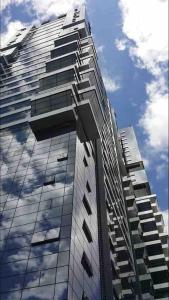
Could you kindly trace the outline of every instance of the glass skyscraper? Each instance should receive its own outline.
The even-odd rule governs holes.
[[[0,243],[0,300],[87,300],[168,299],[168,265],[167,236],[163,230],[162,216],[158,209],[155,195],[152,196],[134,133],[132,128],[118,130],[114,112],[107,97],[98,63],[97,55],[91,34],[91,29],[84,6],[62,15],[55,20],[42,23],[39,27],[22,28],[1,51],[0,61],[1,83],[1,128],[0,133],[1,145],[1,220]]]

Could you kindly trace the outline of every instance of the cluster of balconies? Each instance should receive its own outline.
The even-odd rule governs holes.
[[[81,141],[93,140],[99,138],[99,128],[101,128],[104,117],[104,113],[101,106],[101,99],[99,83],[97,87],[90,78],[91,72],[95,71],[95,76],[97,79],[97,74],[96,70],[90,69],[89,65],[82,61],[82,57],[89,55],[89,48],[93,52],[94,46],[89,43],[88,37],[82,40],[78,31],[62,36],[54,42],[54,49],[51,50],[51,59],[46,62],[46,74],[39,79],[39,92],[31,100],[31,112],[30,125],[37,139],[41,138],[39,133],[43,130],[47,130],[52,127],[59,127],[74,123],[76,127]],[[87,52],[81,45],[87,45]],[[82,75],[87,72],[87,77]]]
[[[132,242],[133,242],[139,280],[141,285],[142,297],[144,299],[168,299],[169,289],[169,285],[168,283],[169,279],[167,263],[168,262],[167,243],[168,239],[166,234],[164,232],[164,227],[162,215],[159,211],[158,208],[155,195],[148,194],[144,196],[138,197],[134,196],[133,182],[132,185],[129,177],[123,179],[125,197],[126,199],[127,208],[132,237]],[[140,183],[140,187],[142,190],[142,186]]]
[[[117,295],[118,295],[118,299],[132,299],[136,299],[135,291],[132,289],[135,288],[135,280],[136,282],[135,276],[133,262],[131,258],[132,256],[127,245],[128,241],[123,237],[122,231],[125,230],[121,226],[121,221],[114,217],[113,218],[114,214],[109,214],[111,215],[108,215],[109,236],[110,246],[110,256],[112,264],[112,275],[113,273],[112,281],[114,289],[115,290]]]

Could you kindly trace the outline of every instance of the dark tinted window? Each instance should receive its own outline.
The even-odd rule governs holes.
[[[81,262],[83,267],[87,273],[89,277],[92,277],[93,276],[93,272],[91,264],[85,252],[83,252],[83,254]]]
[[[71,55],[69,56],[55,60],[51,60],[53,61],[47,63],[46,66],[46,72],[52,72],[52,71],[60,69],[71,65],[76,63],[76,57],[75,55]]]
[[[64,55],[65,54],[67,54],[77,50],[78,49],[78,45],[75,41],[74,43],[72,43],[69,45],[55,49],[51,51],[51,58],[53,58]]]
[[[93,214],[92,213],[91,208],[87,199],[85,195],[84,195],[83,199],[83,203],[85,207],[88,214],[89,215]]]
[[[71,70],[67,70],[67,71],[52,75],[52,76],[47,77],[40,79],[40,89],[43,90],[52,88],[66,83],[70,82],[74,80],[74,71],[72,68]]]

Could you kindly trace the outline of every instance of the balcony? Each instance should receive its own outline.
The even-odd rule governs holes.
[[[54,43],[55,47],[63,46],[64,45],[75,41],[79,41],[80,37],[79,38],[79,34],[80,33],[76,32],[75,33],[67,35],[66,37],[66,35],[61,37],[62,38],[58,38],[57,41],[56,39]]]
[[[72,122],[75,121],[74,106],[75,105],[72,105],[67,107],[51,111],[52,112],[45,113],[38,116],[32,117],[31,117],[30,121],[30,125],[38,141],[39,139],[40,141],[40,133],[45,129],[49,129],[52,127],[60,127],[65,124],[65,128],[67,124]]]
[[[52,59],[58,57],[63,56],[63,55],[71,53],[71,52],[80,51],[80,46],[78,41],[73,41],[75,42],[72,42],[63,46],[58,47],[51,50],[51,57]]]
[[[72,52],[71,54],[67,54],[62,57],[58,58],[51,59],[46,62],[46,73],[56,71],[76,64],[77,62],[79,66],[80,64],[80,59],[77,52]]]
[[[76,106],[76,112],[78,116],[80,127],[77,128],[77,132],[79,133],[79,137],[82,142],[99,138],[99,131],[92,107],[89,100],[84,100],[84,101],[79,104],[81,105]]]
[[[153,215],[153,210],[146,210],[144,211],[138,212],[138,217],[139,215],[140,220],[149,219],[147,218],[151,218],[155,215]]]
[[[165,258],[164,254],[158,254],[160,255],[149,256],[148,261],[149,259],[149,266],[152,267],[161,266],[165,265]]]
[[[52,127],[60,127],[65,126],[65,124],[72,123],[76,124],[77,130],[78,135],[81,142],[92,140],[99,138],[99,132],[93,110],[89,100],[86,100],[79,102],[78,93],[74,84],[65,87],[55,90],[55,89],[40,93],[31,100],[31,117],[29,121],[32,129],[38,141],[40,137],[43,130],[48,130]]]
[[[61,69],[63,70],[56,70],[40,77],[39,81],[40,87],[40,92],[45,90],[54,88],[57,89],[61,86],[66,85],[66,86],[70,83],[77,82],[81,79],[80,78],[77,66],[75,65],[73,65],[68,67]]]
[[[168,300],[168,296],[169,284],[168,282],[163,282],[165,283],[161,283],[155,284],[153,285],[154,291],[154,296],[157,298],[155,299],[159,299]]]
[[[147,218],[149,219],[141,220],[140,223],[143,230],[143,232],[147,232],[157,230],[156,221],[155,223],[155,218]]]
[[[70,122],[75,121],[75,113],[74,111],[76,99],[75,93],[72,85],[68,85],[66,91],[63,87],[59,89],[55,90],[55,89],[41,93],[31,99],[31,117],[29,121],[32,129],[38,141],[41,132],[52,127],[59,127],[63,124]]]
[[[146,249],[149,257],[158,255],[163,254],[163,250],[162,247],[161,240],[153,240],[155,241],[145,242]]]
[[[154,285],[156,285],[156,290],[158,286],[159,290],[164,284],[164,288],[165,288],[167,284],[169,288],[169,279],[168,270],[167,266],[157,266],[159,267],[149,268],[150,275],[151,273],[152,280]]]

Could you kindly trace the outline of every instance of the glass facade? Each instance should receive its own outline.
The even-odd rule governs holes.
[[[1,204],[2,215],[1,222],[1,276],[1,299],[15,299],[11,291],[18,291],[13,294],[18,295],[16,299],[32,299],[43,291],[48,291],[43,287],[47,285],[50,292],[50,299],[65,299],[68,286],[68,268],[70,256],[70,244],[72,217],[73,189],[74,185],[74,165],[76,149],[76,133],[70,129],[63,129],[53,137],[37,142],[29,127],[23,128],[19,127],[7,132],[5,136],[1,137],[1,142],[3,146],[4,160],[7,158],[7,164],[4,163],[4,171],[1,180],[2,189]],[[55,298],[51,298],[55,290],[57,291]]]
[[[47,24],[42,25],[38,28],[32,27],[28,33],[27,40],[20,45],[17,58],[10,57],[12,63],[8,63],[2,76],[1,103],[1,153],[2,157],[1,172],[1,194],[0,275],[0,298],[17,300],[26,299],[93,299],[97,300],[101,299],[100,282],[100,268],[98,238],[95,161],[90,144],[80,142],[75,123],[70,124],[63,119],[61,126],[54,126],[41,131],[40,138],[37,139],[29,124],[31,118],[70,106],[75,102],[72,89],[65,91],[63,85],[67,84],[71,85],[73,81],[77,80],[75,70],[68,67],[77,63],[77,53],[68,54],[77,50],[72,41],[79,39],[79,33],[68,36],[58,43],[73,43],[64,47],[65,51],[61,48],[51,51],[57,45],[57,37],[60,35],[66,16]],[[52,64],[52,58],[68,53],[67,57],[55,60]],[[67,66],[69,70],[62,72],[58,71]],[[62,92],[56,90],[61,84]],[[53,92],[49,95],[48,90],[54,88]],[[54,75],[49,74],[54,71]]]
[[[18,31],[15,38],[2,50],[0,58],[1,76],[1,107],[0,130],[1,164],[1,200],[0,204],[1,214],[0,243],[0,299],[5,300],[120,300],[160,299],[160,295],[167,295],[165,276],[166,276],[166,264],[160,271],[163,278],[158,286],[157,275],[154,270],[155,260],[162,260],[166,254],[166,236],[160,235],[164,247],[157,241],[152,251],[152,245],[143,243],[152,241],[156,234],[158,220],[158,230],[163,232],[160,216],[153,200],[142,201],[142,196],[152,198],[139,154],[133,151],[132,158],[127,155],[127,143],[135,149],[135,145],[125,135],[126,130],[118,132],[115,117],[107,97],[97,60],[97,55],[91,35],[91,31],[84,7],[74,10],[56,20],[44,23],[37,27],[24,28]],[[146,264],[145,254],[156,257],[150,265]],[[147,217],[143,217],[144,207],[148,210]],[[152,215],[152,208],[157,215]],[[143,231],[146,235],[143,242]],[[151,230],[152,236],[148,235]]]

